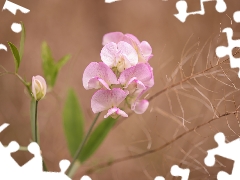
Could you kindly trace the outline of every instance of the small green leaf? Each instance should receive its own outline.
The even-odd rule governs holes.
[[[45,77],[48,85],[51,89],[53,87],[56,81],[58,73],[62,66],[69,60],[70,56],[71,55],[67,55],[62,58],[56,63],[55,62],[52,56],[50,48],[45,41],[44,43],[43,41],[42,48],[42,63],[44,74]]]
[[[98,125],[89,138],[87,142],[83,148],[82,153],[81,153],[79,158],[78,158],[82,163],[88,159],[89,158],[90,158],[93,153],[94,153],[104,140],[107,135],[110,131],[112,127],[113,127],[117,120],[118,119],[111,118],[113,117],[109,117],[105,119]]]
[[[83,114],[76,96],[73,90],[69,90],[66,102],[65,103],[64,109],[63,112],[63,122],[65,134],[67,141],[68,147],[72,156],[73,157],[77,150],[79,145],[82,141],[84,134],[84,119]]]
[[[20,65],[20,59],[19,52],[15,45],[10,42],[8,42],[9,45],[14,58],[15,66],[15,72],[17,72]]]
[[[20,62],[21,62],[24,50],[24,46],[26,34],[25,27],[22,21],[21,24],[22,29],[21,33],[21,37],[19,50]]]
[[[64,57],[60,59],[57,63],[57,67],[59,71],[63,65],[64,66],[68,61],[71,57],[71,55],[65,55]]]
[[[42,47],[42,61],[43,59],[42,63],[44,74],[45,77],[47,82],[48,86],[53,87],[56,78],[53,77],[56,77],[57,72],[57,68],[55,67],[53,57],[52,59],[51,51],[49,47],[46,42],[43,42]]]

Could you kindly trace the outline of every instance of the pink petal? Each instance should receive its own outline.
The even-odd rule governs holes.
[[[115,88],[111,90],[104,90],[102,89],[97,91],[93,96],[91,100],[91,104],[92,110],[95,114],[96,113],[109,109],[113,107],[117,107],[126,97],[128,94],[128,92],[123,90],[119,88]]]
[[[108,33],[103,36],[103,43],[102,41],[103,46],[107,44],[108,43],[113,42],[117,44],[118,42],[122,40],[124,36],[123,33],[119,32],[110,32],[112,33]]]
[[[125,36],[132,39],[135,43],[140,44],[140,40],[139,42],[138,38],[131,34],[125,34]]]
[[[98,77],[93,77],[95,78],[91,78],[88,83],[88,88],[91,89],[98,89],[102,88],[102,86],[109,90],[110,90],[109,85],[102,79]]]
[[[126,87],[129,85],[129,81],[134,77],[139,81],[141,81],[144,85],[148,87],[152,87],[154,84],[154,82],[153,73],[150,65],[145,63],[139,63],[141,64],[137,64],[137,65],[127,69],[121,73],[121,74],[118,80],[120,84],[121,84]]]
[[[147,109],[149,105],[149,102],[146,100],[139,100],[141,101],[137,101],[132,105],[131,109],[137,114],[143,114]]]
[[[36,82],[38,82],[41,88],[40,87],[41,92],[43,95],[42,99],[46,94],[47,90],[47,85],[45,80],[42,76],[38,75],[37,76],[33,76],[32,79],[32,92],[35,99],[37,99],[37,93],[35,87],[36,89],[35,85],[36,87]]]
[[[147,41],[142,41],[139,45],[139,47],[144,57],[148,57],[152,55],[152,49],[150,45]]]
[[[93,62],[89,64],[84,71],[83,76],[83,85],[85,89],[99,88],[100,84],[96,82],[98,81],[97,80],[104,86],[108,89],[109,89],[109,85],[114,84],[118,84],[117,78],[115,74],[113,72],[108,66],[101,62],[100,63],[94,62]]]
[[[116,117],[119,115],[124,117],[128,117],[128,116],[125,112],[118,108],[115,107],[110,109],[109,108],[108,113],[103,117],[106,118],[109,116],[111,116],[115,118]]]
[[[136,88],[139,90],[145,90],[146,88],[146,86],[140,81],[136,79],[138,78],[134,77],[133,78],[132,77],[126,85],[125,88],[129,87],[130,84],[133,85],[134,89],[133,90],[134,92]]]
[[[101,59],[105,64],[111,68],[115,66],[116,66],[116,57],[118,52],[117,45],[116,43],[112,42],[107,44],[102,48],[100,55],[101,57]]]
[[[123,41],[120,41],[117,45],[119,50],[122,56],[123,54],[124,58],[126,58],[132,66],[137,64],[138,62],[138,56],[136,51],[130,44]]]

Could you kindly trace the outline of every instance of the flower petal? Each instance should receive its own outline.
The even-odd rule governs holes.
[[[139,42],[138,38],[131,34],[125,34],[125,36],[129,38],[135,42],[136,44],[140,44],[140,40]]]
[[[118,49],[123,57],[128,60],[131,65],[133,66],[137,64],[138,62],[138,56],[136,51],[130,44],[123,41],[121,41],[117,44],[118,48]]]
[[[111,68],[115,66],[116,66],[116,59],[118,51],[117,46],[117,44],[113,42],[106,44],[102,49],[100,54],[101,58],[101,59],[105,64]]]
[[[153,73],[150,65],[145,63],[139,63],[141,64],[137,64],[137,65],[127,69],[121,73],[121,74],[118,80],[120,84],[121,84],[126,87],[129,85],[129,81],[134,77],[139,81],[141,81],[144,85],[148,87],[152,87],[154,84],[154,82]]]
[[[98,77],[93,77],[95,78],[91,78],[88,83],[88,88],[91,89],[99,89],[103,87],[104,87],[109,90],[110,90],[109,85],[102,79]]]
[[[42,99],[46,94],[47,90],[47,85],[45,80],[42,76],[36,75],[38,76],[33,76],[32,79],[32,92],[35,99],[38,100]]]
[[[149,102],[146,100],[139,100],[141,101],[137,101],[133,104],[132,105],[131,109],[137,114],[143,114],[147,109],[149,105]]]
[[[123,91],[123,90],[119,88],[115,88],[111,90],[102,90],[104,89],[99,90],[92,96],[91,103],[92,110],[95,114],[96,113],[109,109],[113,107],[117,107],[126,97],[128,95],[128,91]]]
[[[108,112],[104,117],[104,118],[108,118],[106,117],[111,116],[115,118],[116,117],[119,115],[124,117],[128,117],[128,116],[125,112],[120,109],[116,107],[109,109]]]
[[[113,42],[117,44],[117,43],[123,39],[124,35],[123,33],[119,32],[110,32],[112,33],[108,33],[103,36],[103,40],[102,44],[103,46],[107,44],[108,43]]]
[[[144,57],[150,57],[151,56],[152,58],[152,49],[150,45],[147,41],[142,41],[139,45],[139,47]]]
[[[131,78],[124,88],[129,88],[127,89],[131,92],[130,93],[135,91],[135,89],[141,90],[145,90],[146,88],[146,86],[140,81],[136,79],[138,78],[134,77],[132,78]]]
[[[90,89],[94,88],[96,89],[100,88],[100,86],[101,84],[107,88],[108,89],[109,89],[109,85],[114,84],[118,84],[117,78],[116,76],[110,68],[105,64],[101,62],[100,63],[94,62],[93,62],[89,64],[84,71],[83,76],[83,80],[82,78],[84,88],[86,89]],[[102,84],[97,83],[97,79],[98,81]]]

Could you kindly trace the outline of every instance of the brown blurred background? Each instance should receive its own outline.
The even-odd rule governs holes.
[[[231,173],[233,162],[217,156],[219,162],[213,167],[206,167],[203,160],[206,156],[206,151],[217,146],[213,138],[215,132],[224,132],[228,141],[238,138],[239,129],[236,113],[226,114],[226,112],[234,112],[239,104],[239,79],[237,75],[238,69],[230,69],[228,60],[212,69],[211,67],[228,58],[216,59],[215,54],[215,48],[220,45],[227,45],[225,35],[219,31],[226,27],[232,27],[234,31],[234,38],[240,38],[239,30],[240,26],[233,21],[233,13],[240,8],[239,0],[226,0],[227,6],[227,11],[219,14],[215,9],[215,1],[204,3],[205,15],[189,16],[184,24],[173,16],[177,11],[175,5],[177,0],[164,1],[160,0],[124,0],[107,5],[103,0],[82,0],[64,1],[56,0],[46,1],[14,0],[13,2],[29,9],[31,13],[25,14],[18,11],[15,16],[6,10],[1,12],[0,21],[0,43],[7,45],[7,40],[19,45],[20,35],[12,32],[10,27],[13,22],[24,22],[26,29],[25,53],[18,73],[30,81],[33,75],[43,75],[41,64],[41,44],[44,40],[50,45],[54,58],[59,59],[64,55],[69,53],[73,56],[60,72],[54,90],[45,97],[39,104],[39,127],[43,156],[50,171],[60,171],[58,164],[61,159],[71,159],[67,148],[62,125],[62,108],[69,88],[73,87],[76,92],[82,105],[86,120],[85,125],[87,130],[93,119],[94,115],[91,110],[90,101],[94,91],[86,91],[82,85],[82,75],[85,68],[92,61],[101,61],[100,56],[102,38],[105,33],[116,31],[133,34],[138,37],[141,41],[146,40],[152,45],[154,57],[149,62],[154,67],[155,85],[149,93],[149,97],[169,86],[178,82],[179,85],[165,91],[151,101],[147,112],[142,115],[133,115],[128,118],[120,120],[93,157],[81,166],[73,179],[79,180],[86,170],[104,162],[110,162],[117,158],[134,155],[157,148],[170,141],[187,130],[202,124],[206,124],[182,137],[160,150],[142,157],[121,162],[96,171],[89,175],[94,180],[126,180],[130,179],[151,180],[160,175],[168,179],[180,180],[182,178],[171,176],[170,171],[171,166],[176,164],[184,168],[191,168],[190,179],[216,179],[217,171],[222,170]],[[24,88],[20,81],[13,75],[0,76],[0,121],[10,123],[9,127],[1,133],[1,142],[6,145],[14,139],[22,146],[26,146],[30,143],[31,135],[29,111],[30,99],[24,92]],[[0,64],[10,71],[14,71],[13,58],[8,47],[8,52],[0,50]],[[33,156],[26,152],[20,151],[12,155],[21,166]],[[200,10],[200,0],[188,0],[188,12]],[[214,117],[216,119],[210,123],[205,123]],[[0,8],[6,1],[0,0]],[[214,114],[224,117],[217,118]]]

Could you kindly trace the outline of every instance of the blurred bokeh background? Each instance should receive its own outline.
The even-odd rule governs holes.
[[[170,171],[171,166],[176,164],[183,168],[191,168],[190,179],[216,179],[217,171],[222,170],[231,173],[233,161],[218,157],[214,168],[203,165],[207,150],[217,147],[217,143],[213,139],[215,133],[222,132],[226,135],[227,142],[237,138],[240,131],[239,127],[237,109],[239,105],[239,86],[238,69],[230,69],[228,57],[218,59],[215,54],[215,48],[220,45],[227,45],[226,34],[220,31],[226,27],[231,27],[234,31],[234,39],[240,39],[239,25],[233,21],[233,13],[240,9],[239,0],[225,0],[228,9],[223,13],[218,13],[215,9],[216,1],[204,3],[205,15],[189,16],[184,24],[172,15],[177,13],[176,6],[177,0],[124,0],[107,5],[103,0],[74,0],[70,1],[50,0],[33,1],[27,0],[14,0],[13,2],[29,9],[31,13],[23,14],[19,10],[15,16],[6,10],[2,11],[0,17],[0,43],[7,45],[7,40],[18,45],[20,40],[20,35],[13,32],[10,27],[13,22],[24,22],[26,29],[26,38],[24,54],[19,73],[29,81],[33,75],[43,75],[41,55],[41,45],[44,40],[50,45],[54,59],[58,59],[67,54],[71,54],[72,58],[60,71],[55,87],[39,104],[39,127],[43,156],[50,171],[60,171],[58,163],[63,159],[71,159],[67,146],[62,123],[62,112],[68,89],[72,87],[76,91],[86,119],[85,125],[87,130],[94,117],[89,103],[94,91],[86,91],[82,85],[82,75],[85,68],[91,61],[99,62],[102,45],[102,38],[105,33],[116,31],[134,34],[141,41],[148,41],[152,47],[154,56],[149,62],[154,69],[155,85],[148,93],[147,99],[159,92],[161,92],[151,100],[147,112],[142,115],[133,114],[128,118],[120,119],[96,153],[85,163],[81,166],[73,179],[77,180],[90,169],[104,162],[112,162],[120,157],[132,156],[156,149],[169,142],[167,146],[139,158],[134,158],[99,169],[91,173],[90,177],[94,180],[125,180],[130,179],[151,180],[160,175],[168,179],[178,180],[182,178],[171,176]],[[13,140],[17,141],[21,146],[27,146],[31,140],[30,111],[30,99],[24,91],[24,87],[14,75],[5,75],[0,77],[0,122],[10,123],[9,127],[1,133],[1,142],[6,145]],[[0,50],[0,64],[10,71],[14,71],[14,62],[9,47],[7,52]],[[12,155],[21,166],[33,156],[26,151],[20,151]],[[189,12],[200,10],[200,0],[187,0]],[[175,140],[174,139],[183,133],[197,127],[198,128]],[[0,0],[0,8],[4,5],[5,0]]]

